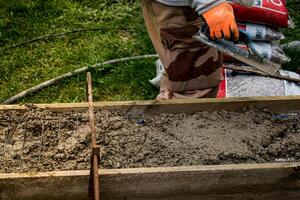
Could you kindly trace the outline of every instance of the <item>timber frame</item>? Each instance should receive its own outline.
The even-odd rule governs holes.
[[[99,169],[101,198],[113,200],[122,199],[133,199],[137,200],[148,199],[180,200],[189,199],[214,199],[218,200],[229,199],[248,199],[263,200],[280,199],[287,200],[300,199],[300,162],[283,163],[248,164],[228,165],[219,165],[175,167],[117,169]],[[94,102],[95,108],[118,111],[127,115],[156,115],[162,113],[178,113],[182,112],[190,114],[200,111],[214,111],[219,110],[234,111],[241,110],[246,106],[252,106],[266,108],[273,112],[278,113],[300,112],[300,96],[292,97],[259,97],[216,99],[181,100],[163,101],[141,101],[119,102]],[[79,170],[77,171],[58,171],[30,173],[0,173],[0,200],[28,200],[47,199],[52,200],[69,199],[76,200],[87,199],[89,170]],[[88,103],[68,103],[66,104],[35,104],[38,108],[55,111],[88,111]],[[0,111],[9,110],[24,110],[27,106],[21,105],[0,105]]]

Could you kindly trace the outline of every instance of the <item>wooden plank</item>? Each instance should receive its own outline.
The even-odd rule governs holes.
[[[232,165],[162,168],[116,169],[115,170],[101,169],[100,174],[102,192],[100,198],[109,199],[193,199],[295,199],[300,199],[300,163],[290,163],[278,164],[271,164]],[[234,111],[246,106],[266,107],[273,112],[300,112],[300,96],[297,97],[267,97],[216,99],[179,100],[165,101],[141,101],[119,102],[97,102],[93,105],[98,108],[119,111],[124,114],[132,115],[170,113],[177,113],[181,112],[192,113],[199,111],[208,111],[223,110]],[[0,174],[0,200],[17,199],[76,199],[86,199],[88,188],[88,171],[69,171],[65,172],[26,173],[22,174]],[[88,107],[87,103],[66,104],[36,104],[37,107],[49,110],[60,111],[86,111]],[[23,110],[27,107],[16,105],[0,105],[0,110]]]
[[[248,106],[252,106],[264,108],[267,108],[271,111],[277,113],[296,112],[300,112],[300,96],[288,96],[286,97],[249,97],[237,98],[215,99],[203,99],[181,100],[168,100],[160,101],[156,100],[148,101],[125,101],[95,102],[94,106],[100,109],[104,109],[121,112],[122,114],[133,115],[149,114],[154,115],[162,113],[179,113],[184,112],[190,114],[200,111],[215,111],[219,110],[236,111]],[[88,103],[60,103],[58,104],[35,104],[38,108],[55,111],[87,111],[88,107]],[[27,107],[23,105],[0,105],[0,110],[22,110]]]
[[[116,169],[103,169],[99,170],[101,189],[101,198],[109,200],[126,199],[138,200],[147,199],[172,199],[176,200],[191,199],[237,199],[244,199],[267,200],[280,199],[287,200],[300,199],[300,162],[296,163],[253,164],[229,165],[205,166],[176,167],[154,168]],[[62,171],[54,172],[22,173],[0,174],[0,200],[38,200],[48,199],[51,200],[69,199],[76,200],[87,199],[89,170],[82,170],[80,171]]]

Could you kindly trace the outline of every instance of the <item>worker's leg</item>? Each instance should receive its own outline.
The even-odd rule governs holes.
[[[165,73],[161,81],[160,92],[158,99],[190,98],[211,97],[215,97],[218,86],[222,77],[221,73],[222,59],[222,55],[214,49],[200,43],[191,37],[199,30],[199,18],[192,8],[188,7],[179,7],[167,6],[151,0],[142,0],[144,17],[148,32],[161,61],[165,68]]]

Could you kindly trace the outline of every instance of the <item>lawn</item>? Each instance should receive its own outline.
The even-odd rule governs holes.
[[[0,69],[0,102],[21,91],[62,74],[79,68],[112,59],[130,56],[155,53],[146,31],[143,20],[139,1],[133,0],[83,0],[79,1],[71,0],[60,1],[56,0],[12,0],[7,2],[1,1],[0,6],[0,54],[1,58]],[[140,61],[133,61],[116,65],[102,66],[93,71],[94,85],[94,97],[95,101],[106,100],[133,100],[154,99],[158,92],[148,81],[155,75],[155,69],[153,63],[155,59],[147,59]],[[51,86],[16,103],[68,102],[78,102],[85,101],[85,73]],[[52,37],[10,48],[16,44],[43,36],[68,32],[75,30],[86,30],[57,37]],[[293,0],[288,1],[291,13],[296,22],[300,26],[300,5]],[[300,29],[284,31],[287,36],[286,42],[300,38]],[[287,52],[293,59],[292,63],[286,66],[289,69],[296,69],[300,62],[295,52]]]

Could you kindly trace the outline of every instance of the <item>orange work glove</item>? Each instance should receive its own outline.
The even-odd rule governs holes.
[[[204,18],[209,28],[210,32],[210,37],[213,39],[222,39],[223,37],[228,40],[230,40],[231,36],[231,34],[233,34],[233,38],[237,41],[239,37],[239,30],[237,25],[235,19],[234,13],[232,7],[227,3],[223,3],[209,10],[203,14],[203,18]]]

